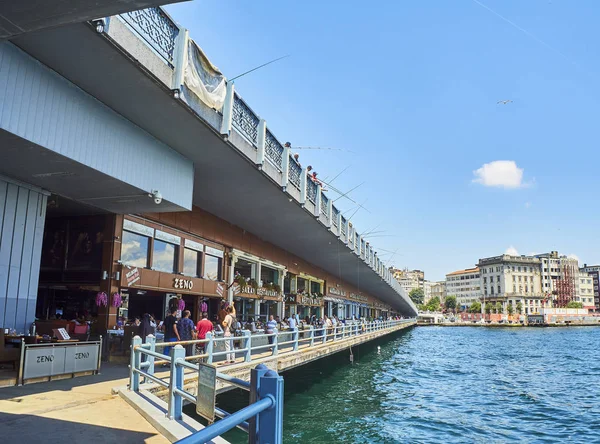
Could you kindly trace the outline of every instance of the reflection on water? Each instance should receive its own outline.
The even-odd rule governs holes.
[[[600,328],[496,329],[481,328],[419,327],[396,335],[391,341],[380,340],[354,351],[355,363],[350,365],[348,353],[344,352],[285,373],[284,443],[319,442],[369,443],[518,441],[523,442],[600,442]],[[220,396],[219,403],[223,409],[234,411],[247,404],[247,395],[239,390]],[[235,443],[248,442],[245,433],[236,431],[224,437]],[[381,354],[377,354],[376,345],[381,345]]]

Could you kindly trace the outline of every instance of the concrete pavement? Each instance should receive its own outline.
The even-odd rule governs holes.
[[[96,375],[27,385],[22,387],[9,387],[0,389],[0,434],[2,442],[11,443],[23,442],[66,443],[84,440],[88,443],[143,443],[159,444],[169,442],[133,408],[117,395],[113,395],[111,391],[113,387],[127,384],[128,370],[126,366],[105,364],[102,368],[100,375]]]

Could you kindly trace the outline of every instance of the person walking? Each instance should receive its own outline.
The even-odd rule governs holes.
[[[176,314],[177,310],[175,306],[169,309],[169,315],[165,317],[164,324],[164,342],[176,342],[180,340],[179,334],[177,328],[177,322]],[[164,348],[163,354],[170,356],[171,345]]]
[[[293,315],[289,317],[288,322],[289,329],[292,330],[296,328],[297,326],[297,322],[294,316]]]
[[[206,339],[206,334],[213,331],[213,324],[208,319],[208,313],[203,311],[202,315],[202,319],[198,322],[196,327],[197,331],[197,339],[203,340]],[[206,343],[197,343],[196,346],[196,354],[204,354],[206,350]]]
[[[179,335],[181,341],[191,341],[194,339],[195,327],[194,322],[190,318],[191,312],[188,310],[184,310],[182,319],[178,323],[177,328]],[[184,346],[186,352],[186,356],[192,356],[194,351],[194,344],[189,344]]]
[[[267,334],[271,334],[275,333],[276,335],[277,324],[275,320],[273,315],[269,315],[269,320],[266,324],[266,332]],[[268,336],[268,340],[271,345],[274,343],[274,336]]]
[[[227,313],[223,322],[224,336],[226,338],[231,338],[233,335],[233,331],[235,327],[236,320],[232,313],[234,312],[232,306],[228,306],[226,309],[226,313]],[[226,359],[226,363],[235,363],[235,353],[230,353],[233,348],[233,340],[229,339],[224,341],[225,343]]]

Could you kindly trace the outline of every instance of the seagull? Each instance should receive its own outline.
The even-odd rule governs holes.
[[[501,104],[505,105],[509,103],[511,103],[514,101],[510,100],[500,100],[502,101],[498,101],[497,104]]]

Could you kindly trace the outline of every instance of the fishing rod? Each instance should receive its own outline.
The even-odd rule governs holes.
[[[340,151],[347,152],[355,154],[355,152],[350,150],[337,148],[323,147],[312,147],[306,146],[308,147],[294,147],[295,150],[323,150],[336,151]]]
[[[228,80],[232,82],[234,82],[233,81],[246,75],[250,73],[268,65],[276,62],[285,58],[290,57],[290,54],[283,56],[270,61],[254,68],[241,74],[230,79]]]
[[[363,185],[366,182],[363,182],[353,188],[347,192],[343,194],[337,198],[332,201],[335,202],[343,197],[345,197],[351,192],[355,190],[359,187]]]

